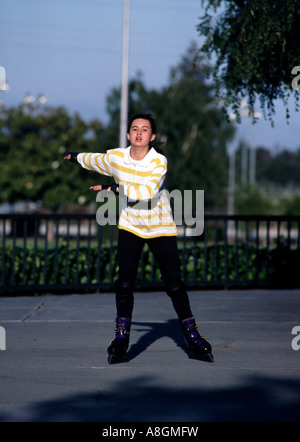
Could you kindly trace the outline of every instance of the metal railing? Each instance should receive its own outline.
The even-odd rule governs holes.
[[[55,292],[96,292],[113,289],[117,273],[116,251],[117,245],[117,226],[98,226],[94,214],[88,215],[52,214],[40,215],[5,214],[0,216],[0,294]],[[206,215],[203,234],[199,236],[190,236],[190,226],[179,226],[178,242],[182,266],[182,274],[187,286],[192,288],[279,287],[300,287],[300,216],[246,216]],[[136,286],[139,290],[163,288],[159,270],[146,246],[142,255]]]

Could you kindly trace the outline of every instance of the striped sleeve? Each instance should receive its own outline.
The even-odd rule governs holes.
[[[112,176],[111,168],[108,159],[107,153],[103,154],[104,153],[81,153],[77,155],[77,160],[83,168],[93,171],[97,172],[103,175]]]

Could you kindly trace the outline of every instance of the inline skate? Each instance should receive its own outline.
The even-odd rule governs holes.
[[[181,323],[181,325],[185,339],[189,349],[190,354],[195,356],[200,359],[207,362],[213,362],[214,360],[212,353],[212,349],[211,345],[207,342],[205,338],[199,334],[197,325],[194,317],[185,319]]]
[[[116,319],[115,338],[111,342],[107,349],[108,355],[108,363],[113,364],[123,362],[126,360],[126,353],[129,345],[129,341],[131,324],[131,319],[118,317]]]

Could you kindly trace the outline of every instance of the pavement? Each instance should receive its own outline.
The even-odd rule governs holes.
[[[180,328],[170,301],[164,292],[136,293],[131,339],[127,362],[108,366],[106,348],[114,333],[115,306],[113,293],[10,297],[0,297],[0,346],[6,350],[0,351],[0,422],[7,422],[241,422],[300,421],[300,290],[252,290],[212,291],[198,290],[189,293],[192,308],[201,332],[213,346],[214,364],[189,358]]]

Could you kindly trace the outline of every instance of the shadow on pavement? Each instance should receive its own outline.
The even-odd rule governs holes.
[[[128,361],[132,360],[138,356],[154,343],[157,340],[163,337],[167,337],[171,339],[188,355],[187,346],[184,339],[179,323],[177,319],[172,319],[162,323],[152,322],[133,322],[134,327],[136,332],[145,332],[139,339],[136,343],[129,347],[128,351],[127,356]],[[140,329],[136,326],[142,326]]]
[[[210,422],[272,422],[299,421],[300,400],[299,395],[300,385],[298,381],[255,376],[245,377],[239,388],[208,390],[210,389],[194,389],[166,388],[162,385],[154,385],[156,377],[150,378],[141,376],[128,382],[116,381],[114,389],[109,394],[98,391],[63,397],[53,400],[31,404],[29,410],[31,422],[56,422],[60,421],[71,422]],[[9,421],[9,416],[1,415],[0,421]]]

